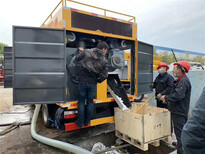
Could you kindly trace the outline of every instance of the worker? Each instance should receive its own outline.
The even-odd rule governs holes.
[[[104,81],[108,76],[108,62],[105,56],[107,52],[108,48],[107,42],[101,41],[97,44],[97,48],[87,49],[79,48],[79,51],[76,56],[76,60],[78,61],[82,61],[82,69],[80,74],[78,78],[79,79],[78,88],[79,95],[78,100],[78,118],[76,122],[79,128],[80,128],[84,125],[84,126],[88,126],[90,122],[93,112],[94,104],[93,100],[95,96],[97,83],[100,83]],[[87,104],[85,107],[85,100],[87,100],[86,103]]]
[[[168,103],[168,107],[171,113],[171,118],[173,122],[175,135],[176,135],[177,143],[177,152],[178,154],[182,154],[183,152],[181,140],[181,134],[183,127],[187,121],[189,108],[190,103],[191,89],[191,84],[188,77],[187,78],[186,73],[188,73],[190,69],[190,64],[186,61],[180,61],[176,63],[174,63],[174,65],[173,74],[175,78],[177,78],[174,82],[173,89],[172,89],[170,94],[168,95],[164,95],[159,99],[164,103]]]
[[[204,103],[205,97],[205,86],[203,90],[203,91],[192,112],[191,116],[183,128],[182,133],[181,140],[182,138],[182,144],[184,151],[185,154],[204,154],[205,152],[205,101]]]
[[[163,95],[168,95],[171,91],[173,86],[174,78],[169,74],[167,72],[169,68],[169,67],[166,63],[162,62],[158,65],[157,69],[159,74],[158,75],[152,84],[150,84],[151,89],[152,88],[156,88],[155,93],[157,103],[157,107],[164,108],[168,109],[167,104],[164,104],[159,98]]]

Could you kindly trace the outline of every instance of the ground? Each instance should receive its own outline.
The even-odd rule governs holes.
[[[102,142],[106,146],[110,146],[115,144],[117,138],[115,137],[114,130],[114,123],[102,125],[90,128],[83,129],[71,132],[66,132],[58,130],[54,128],[53,129],[49,129],[45,127],[42,121],[41,115],[39,115],[37,125],[37,133],[44,136],[66,142],[77,145],[86,149],[91,150],[94,144],[98,142]],[[31,137],[30,130],[30,123],[19,127],[10,132],[9,132],[4,135],[0,135],[0,153],[5,154],[25,154],[29,153],[34,154],[38,153],[49,154],[63,154],[68,152],[51,147],[43,144],[35,140]],[[12,123],[16,121],[21,122],[29,122],[32,116],[34,107],[28,106],[12,106],[12,89],[5,89],[2,87],[0,87],[0,132],[5,129],[9,127],[1,125],[6,124]],[[126,150],[130,153],[155,154],[165,154],[174,150],[168,147],[164,144],[161,144],[161,146],[157,148],[153,146],[149,146],[149,151],[145,152],[139,150],[133,146],[129,146]]]

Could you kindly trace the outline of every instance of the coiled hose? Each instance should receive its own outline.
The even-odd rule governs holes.
[[[60,141],[53,139],[48,138],[40,135],[36,133],[36,125],[37,119],[41,106],[42,105],[38,104],[35,109],[32,120],[31,127],[31,136],[38,141],[44,144],[57,148],[67,151],[79,154],[92,154],[91,152],[87,150],[82,148],[75,145]]]

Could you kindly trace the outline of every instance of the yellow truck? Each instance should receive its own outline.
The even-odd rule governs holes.
[[[107,80],[97,85],[97,89],[94,104],[94,112],[89,127],[102,124],[109,123],[114,121],[114,109],[117,105],[115,95],[121,97],[118,93],[123,93],[121,100],[126,100],[128,104],[144,94],[152,91],[148,86],[153,80],[153,45],[141,42],[137,40],[137,25],[135,17],[128,15],[78,2],[71,0],[61,0],[54,10],[50,14],[43,23],[40,28],[33,27],[13,26],[13,45],[12,49],[13,55],[12,59],[13,71],[13,98],[14,105],[29,104],[43,104],[42,109],[42,113],[44,122],[47,127],[55,127],[69,131],[79,129],[74,121],[77,119],[78,96],[76,74],[78,67],[74,62],[74,58],[76,51],[79,46],[80,42],[83,42],[87,48],[93,48],[101,40],[109,43],[109,53],[108,57],[109,67],[109,75],[114,83],[120,80],[116,86],[112,84]],[[71,3],[96,9],[104,13],[101,14],[89,12],[70,7]],[[123,20],[116,17],[109,16],[109,13],[127,18],[127,20]]]

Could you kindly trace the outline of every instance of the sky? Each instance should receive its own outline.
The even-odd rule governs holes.
[[[138,32],[137,36],[138,40],[154,45],[197,52],[205,53],[205,0],[125,0],[75,0],[77,1],[85,3],[107,9],[131,15],[136,17],[136,21],[138,25]],[[12,25],[25,26],[39,27],[59,2],[61,0],[0,0],[0,42],[12,46]],[[80,6],[76,6],[71,3],[71,7],[79,7],[76,9],[87,9]],[[88,10],[91,11],[97,11],[94,13],[102,13],[97,10]]]

